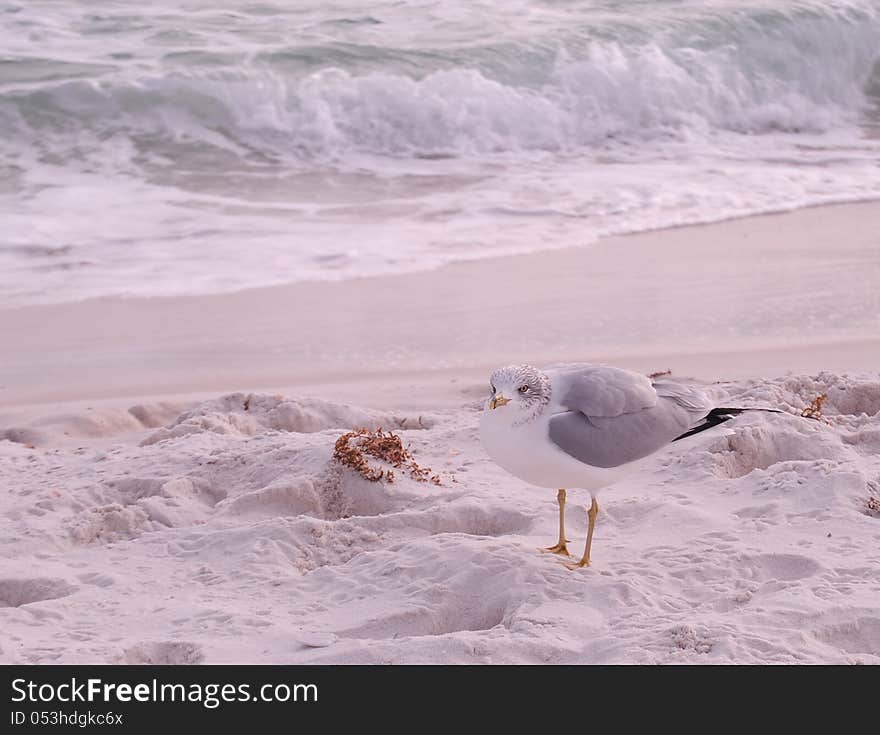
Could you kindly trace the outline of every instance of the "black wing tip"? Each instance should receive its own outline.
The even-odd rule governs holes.
[[[784,413],[784,411],[768,408],[747,408],[719,407],[711,410],[704,418],[702,423],[677,437],[672,441],[677,441],[683,439],[719,425],[745,412],[752,411],[757,411],[779,413]]]

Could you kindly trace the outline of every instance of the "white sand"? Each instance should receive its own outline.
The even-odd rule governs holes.
[[[701,662],[880,662],[880,399],[877,283],[880,279],[877,205],[856,205],[608,240],[593,248],[465,264],[423,274],[185,299],[109,301],[0,311],[0,517],[0,662],[241,662],[264,663],[349,662]],[[721,380],[735,405],[773,405],[791,415],[746,414],[717,432],[657,454],[644,470],[603,493],[592,568],[572,573],[535,548],[556,542],[555,494],[526,486],[488,461],[477,440],[476,411],[488,367],[522,358],[538,364],[559,359],[606,360],[646,371],[670,368],[704,381]],[[440,487],[399,476],[395,484],[369,483],[330,461],[335,439],[350,426],[396,427],[421,462],[442,474]],[[579,553],[585,532],[584,493],[571,491],[568,535]],[[795,415],[819,393],[828,393],[823,422]]]
[[[425,273],[260,289],[225,295],[160,299],[96,300],[66,305],[0,310],[0,404],[6,407],[71,400],[285,388],[298,392],[313,385],[320,396],[341,384],[347,400],[363,402],[365,381],[378,388],[382,402],[401,402],[404,388],[426,388],[428,395],[410,398],[414,407],[445,398],[446,379],[485,383],[486,371],[502,362],[548,362],[567,359],[605,361],[647,371],[669,368],[713,377],[755,377],[795,371],[878,369],[880,342],[880,203],[813,208],[792,213],[608,239],[583,248],[459,264]]]

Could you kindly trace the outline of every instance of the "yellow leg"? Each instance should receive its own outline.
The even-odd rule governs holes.
[[[575,569],[590,565],[590,555],[593,535],[596,519],[599,509],[597,501],[594,497],[588,512],[588,517],[589,523],[585,549],[583,557],[579,562],[573,563],[565,563],[569,569]]]
[[[543,548],[540,551],[558,554],[566,556],[570,556],[566,545],[567,541],[565,537],[564,517],[566,493],[566,489],[558,489],[557,499],[559,507],[559,539],[557,544],[551,547]]]

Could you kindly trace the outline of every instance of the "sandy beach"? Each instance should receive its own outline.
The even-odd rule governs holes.
[[[0,399],[4,408],[85,399],[213,393],[236,390],[311,390],[318,396],[339,389],[347,400],[367,400],[378,389],[378,402],[432,404],[436,396],[411,392],[455,379],[483,385],[488,370],[506,362],[605,361],[641,371],[668,370],[711,378],[754,377],[788,372],[876,370],[880,346],[880,206],[867,203],[835,206],[610,238],[585,247],[460,263],[425,272],[330,283],[304,283],[210,296],[98,300],[0,310],[0,333],[4,358],[0,366]],[[401,376],[404,385],[385,391],[391,373]],[[372,384],[366,392],[350,384]]]
[[[880,663],[880,233],[880,205],[866,202],[604,239],[586,247],[453,264],[432,271],[330,283],[304,283],[209,296],[104,299],[0,310],[0,513],[5,521],[0,556],[0,661],[7,663],[356,663]],[[574,361],[604,362],[707,384],[736,405],[777,407],[785,414],[747,414],[685,447],[659,452],[644,470],[602,493],[593,567],[573,573],[536,550],[555,540],[555,495],[526,485],[491,463],[478,442],[476,424],[491,368],[514,362]],[[399,475],[395,483],[370,483],[331,460],[335,440],[354,426],[397,430],[419,463],[440,474],[440,486]],[[574,490],[569,534],[578,553],[585,533],[584,499]],[[798,415],[824,393],[821,421]]]

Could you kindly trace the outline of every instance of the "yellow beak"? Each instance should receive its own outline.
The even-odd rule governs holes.
[[[492,409],[503,406],[510,402],[510,399],[505,398],[500,393],[491,399],[489,403],[489,408]]]

